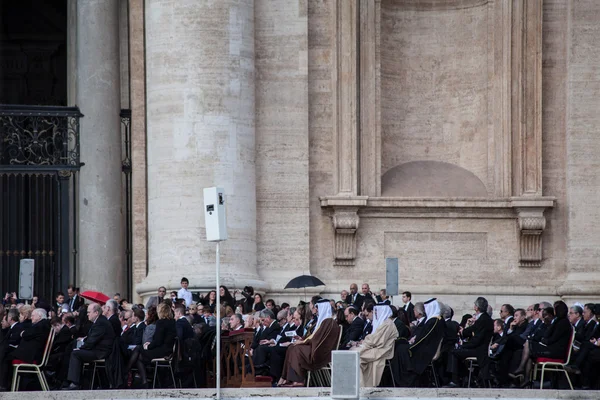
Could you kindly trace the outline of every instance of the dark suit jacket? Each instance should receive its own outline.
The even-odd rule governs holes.
[[[108,320],[108,321],[111,325],[113,329],[115,336],[116,337],[120,336],[122,332],[122,329],[121,324],[119,318],[116,314],[113,314]]]
[[[395,340],[402,340],[407,341],[410,337],[410,329],[399,319],[401,318],[397,318],[393,321],[399,335],[397,339]]]
[[[259,341],[260,343],[260,340],[267,340],[276,339],[277,336],[281,330],[281,328],[277,321],[274,321],[269,327],[265,327],[262,331],[260,335]]]
[[[342,350],[347,348],[347,344],[351,341],[358,341],[363,333],[363,330],[365,326],[364,320],[357,316],[352,322],[343,334],[339,349]]]
[[[545,324],[543,321],[539,324],[538,324],[531,334],[529,335],[528,340],[535,342],[541,342],[549,325]]]
[[[368,335],[372,333],[373,328],[372,323],[372,322],[368,320],[364,323],[364,327],[363,328],[362,333],[359,339],[362,340]]]
[[[554,354],[562,354],[566,355],[573,327],[567,318],[563,317],[555,320],[548,328],[541,342],[546,345],[548,350],[549,351]]]
[[[575,332],[575,340],[579,342],[583,342],[585,337],[585,330],[586,324],[582,317],[578,322],[576,326],[574,326]]]
[[[348,296],[346,300],[350,302],[348,303],[352,305],[360,311],[362,308],[363,303],[364,301],[364,297],[359,293],[357,293],[355,299],[353,299],[353,297],[350,293]]]
[[[539,325],[543,323],[539,318],[534,324],[534,321],[532,320],[528,323],[526,328],[524,332],[520,334],[521,339],[526,340],[531,335],[532,335]]]
[[[185,340],[189,338],[193,338],[194,334],[193,329],[188,320],[184,317],[179,319],[176,322],[176,326],[177,336],[179,339],[180,343],[184,343]]]
[[[493,326],[494,324],[492,318],[485,312],[483,312],[474,324],[470,327],[464,329],[462,334],[464,339],[469,339],[463,344],[462,348],[467,349],[474,349],[477,357],[478,363],[483,368],[487,368],[489,359],[488,356],[488,347],[493,334]]]
[[[143,345],[142,340],[143,342],[143,337],[146,326],[145,322],[141,322],[134,330],[133,335],[131,339],[131,345],[137,345],[135,346]]]
[[[12,354],[14,359],[22,360],[27,363],[41,362],[48,337],[50,332],[51,326],[49,320],[43,319],[37,323],[28,328],[23,330],[20,344],[14,351]]]
[[[457,321],[449,320],[446,322],[443,342],[442,345],[442,352],[446,352],[454,349],[456,344],[458,340],[458,333],[460,325]]]
[[[13,348],[19,345],[21,341],[21,337],[20,335],[24,328],[23,324],[17,322],[12,328],[8,328],[4,333],[3,341],[2,345],[5,347],[12,346]]]
[[[64,325],[59,332],[55,335],[52,352],[55,353],[63,353],[66,349],[68,345],[72,342],[74,337],[73,332],[68,326]]]
[[[585,326],[583,332],[583,342],[589,342],[590,340],[593,336],[595,332],[596,328],[596,321],[592,320],[591,320],[584,324],[586,325]]]
[[[505,321],[504,331],[504,335],[505,337],[508,333],[508,330],[510,326],[510,325],[514,319],[514,318],[515,317],[511,316],[506,320]]]
[[[156,323],[156,329],[152,340],[145,351],[146,357],[150,359],[164,357],[172,353],[175,339],[177,337],[176,324],[173,319],[159,319]]]
[[[291,341],[291,338],[286,336],[286,333],[292,331],[296,331],[297,327],[296,328],[295,324],[291,324],[287,323],[281,328],[279,334],[278,332],[278,336],[281,336],[278,342],[279,344],[289,342]],[[276,337],[275,340],[277,339]]]
[[[405,310],[409,323],[415,321],[416,319],[414,312],[414,306],[411,301],[410,303],[409,301],[408,306]]]
[[[83,304],[84,306],[84,299],[77,295],[72,299],[70,297],[67,301],[67,302],[69,305],[71,311],[77,311]]]
[[[105,317],[101,315],[96,320],[91,326],[88,332],[88,334],[81,347],[81,349],[94,351],[98,359],[105,358],[112,350],[116,335],[110,323]]]

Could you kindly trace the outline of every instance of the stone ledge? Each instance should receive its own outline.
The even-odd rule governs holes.
[[[409,209],[432,210],[446,209],[459,210],[493,210],[527,208],[552,208],[556,199],[553,197],[530,197],[492,198],[443,198],[379,197],[357,196],[352,197],[346,196],[322,196],[320,200],[321,207],[325,208],[352,207],[357,207],[360,209],[383,209],[388,210],[395,209],[402,210]]]
[[[600,398],[600,391],[538,390],[482,389],[411,389],[389,388],[361,388],[361,399],[368,399],[379,400],[401,398],[424,400],[432,400],[467,399],[474,400],[493,399],[518,400],[537,399],[585,399]],[[127,399],[167,399],[176,398],[183,399],[216,398],[216,389],[158,389],[156,390],[104,390],[92,391],[10,392],[1,394],[2,400],[21,400],[23,396],[27,396],[28,400],[73,400],[84,399],[88,400]],[[259,398],[284,399],[302,398],[307,400],[329,398],[331,392],[329,388],[299,388],[295,389],[273,388],[245,388],[243,389],[222,389],[220,398],[239,399],[254,399]]]

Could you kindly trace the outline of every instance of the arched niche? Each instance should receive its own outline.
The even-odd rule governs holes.
[[[413,161],[396,166],[388,170],[382,177],[382,196],[387,197],[435,197],[450,198],[483,197],[488,196],[486,188],[482,181],[473,173],[459,166],[447,162],[429,161]]]

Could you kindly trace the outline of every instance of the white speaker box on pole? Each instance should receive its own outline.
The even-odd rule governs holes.
[[[336,399],[359,399],[360,391],[360,370],[359,353],[354,351],[332,351],[332,358],[331,398]]]
[[[206,238],[207,241],[222,241],[227,240],[227,232],[225,212],[225,198],[223,188],[211,187],[209,188],[204,188],[204,212],[205,216]]]
[[[20,259],[19,289],[18,296],[21,299],[25,299],[29,300],[33,298],[34,288],[34,259]]]

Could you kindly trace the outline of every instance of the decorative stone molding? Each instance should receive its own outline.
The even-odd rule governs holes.
[[[545,208],[537,208],[525,209],[517,208],[518,220],[518,224],[520,232],[520,261],[519,265],[522,267],[541,267],[542,255],[542,234],[546,224],[546,220],[543,214]]]
[[[356,234],[359,224],[358,207],[348,208],[335,209],[332,219],[335,231],[334,242],[334,266],[352,266],[355,264],[356,252]]]

